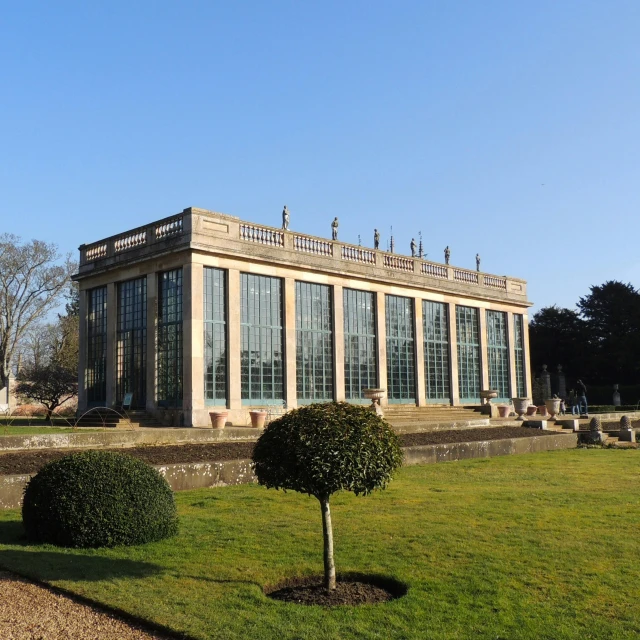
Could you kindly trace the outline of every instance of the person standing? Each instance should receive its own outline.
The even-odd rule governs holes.
[[[588,414],[588,407],[586,393],[587,395],[587,390],[585,385],[581,379],[578,379],[576,384],[577,388],[578,404],[579,414],[587,416]]]

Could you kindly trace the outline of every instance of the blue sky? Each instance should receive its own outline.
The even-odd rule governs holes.
[[[374,226],[380,229],[384,248],[392,225],[398,252],[409,253],[409,240],[422,231],[427,257],[441,262],[444,246],[450,245],[453,264],[474,269],[476,251],[481,254],[483,271],[527,278],[534,310],[553,303],[571,307],[592,286],[614,278],[640,286],[639,220],[640,130],[640,1],[444,1],[436,2],[325,0],[318,2],[3,2],[0,23],[0,137],[2,141],[0,231],[57,242],[63,252],[195,205],[278,227],[283,204],[289,205],[292,229],[328,237],[332,218],[339,215],[341,240],[371,245]]]

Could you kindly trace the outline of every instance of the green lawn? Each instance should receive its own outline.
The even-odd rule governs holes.
[[[179,538],[141,547],[91,551],[70,551],[48,546],[25,546],[20,539],[19,511],[0,511],[0,566],[29,575],[202,639],[415,639],[444,638],[538,639],[636,638],[640,632],[639,474],[640,451],[583,449],[404,468],[386,491],[362,498],[343,493],[332,500],[337,570],[386,574],[409,584],[408,596],[386,604],[326,609],[273,602],[263,595],[262,587],[292,576],[322,572],[320,509],[315,499],[249,485],[176,494],[182,521]]]
[[[36,424],[26,425],[15,424],[8,425],[0,420],[0,437],[7,435],[11,436],[20,435],[37,435],[46,434],[65,433],[74,431],[73,427],[68,427],[46,426],[46,423],[42,422],[42,426]]]

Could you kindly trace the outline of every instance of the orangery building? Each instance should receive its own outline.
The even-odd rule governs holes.
[[[231,424],[245,425],[250,408],[293,408],[310,402],[341,401],[365,403],[363,389],[381,388],[387,391],[381,404],[434,405],[479,405],[481,390],[497,389],[499,399],[531,396],[529,364],[526,281],[494,275],[383,251],[242,221],[235,217],[191,207],[178,214],[79,248],[80,340],[79,411],[101,406],[117,408],[127,398],[133,406],[161,418],[169,413],[183,426],[208,426],[210,410],[227,408]]]

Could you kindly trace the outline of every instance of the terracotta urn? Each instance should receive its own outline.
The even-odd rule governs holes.
[[[541,416],[546,417],[548,417],[548,412],[546,406],[547,405],[541,405],[539,406],[538,407],[538,412]]]
[[[545,406],[550,415],[551,419],[554,419],[558,414],[560,410],[560,406],[561,400],[560,398],[545,399]]]
[[[517,420],[524,420],[523,416],[527,412],[530,402],[529,398],[512,398],[512,402],[514,407],[514,410],[517,415]]]
[[[529,416],[534,416],[537,412],[538,408],[536,405],[532,404],[527,407],[526,411],[526,415]]]
[[[252,428],[264,428],[265,421],[267,416],[267,410],[250,410],[251,424]]]
[[[224,428],[228,417],[228,411],[224,410],[218,411],[210,411],[209,413],[213,429],[214,428]]]
[[[510,405],[499,405],[498,408],[499,417],[502,418],[508,418],[511,411],[511,409]]]

